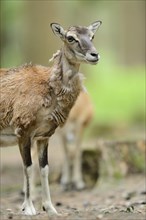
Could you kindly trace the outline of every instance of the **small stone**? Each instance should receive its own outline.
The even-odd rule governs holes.
[[[103,217],[102,213],[101,215],[100,213],[97,217],[100,219],[104,218]]]
[[[141,191],[140,194],[145,195],[146,195],[146,191]]]
[[[77,211],[77,208],[74,207],[70,208],[75,211]]]
[[[90,206],[90,202],[88,201],[84,201],[83,204],[84,207],[86,208]]]
[[[146,201],[143,201],[139,204],[146,205]]]
[[[114,197],[116,196],[112,194],[108,196],[110,199],[116,198]]]
[[[12,209],[8,209],[10,208],[6,209],[7,210],[5,211],[12,212]]]
[[[61,206],[64,205],[60,202],[56,202],[56,206]]]
[[[127,206],[126,212],[133,212],[134,210],[134,206],[129,206],[128,208]]]
[[[136,195],[136,192],[134,191],[126,193],[123,195],[123,197],[125,200],[129,200]]]
[[[13,218],[13,214],[11,213],[8,214],[8,219],[12,219]]]

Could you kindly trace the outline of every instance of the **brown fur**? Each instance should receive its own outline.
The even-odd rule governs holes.
[[[2,71],[1,76],[1,93],[0,110],[1,114],[0,121],[1,128],[4,128],[10,125],[19,126],[25,128],[36,120],[36,114],[38,110],[42,107],[44,102],[45,102],[45,98],[49,92],[48,79],[49,81],[50,73],[49,69],[41,66],[31,66],[27,66],[21,67],[14,69],[10,69],[5,71]]]
[[[11,125],[15,129],[15,133],[19,136],[22,132],[37,123],[38,112],[43,108],[48,109],[53,106],[50,113],[48,113],[47,118],[48,122],[53,121],[57,126],[61,126],[64,124],[69,112],[73,105],[82,87],[81,83],[80,74],[73,76],[72,80],[67,79],[68,82],[63,83],[63,78],[61,70],[61,59],[60,61],[61,51],[55,59],[55,64],[53,68],[48,68],[43,66],[33,65],[26,65],[14,69],[10,69],[2,70],[0,74],[1,78],[1,89],[0,112],[1,112],[0,119],[0,128],[2,129],[7,127]]]

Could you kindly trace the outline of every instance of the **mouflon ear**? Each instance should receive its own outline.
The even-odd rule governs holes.
[[[90,26],[88,26],[89,31],[90,29],[95,35],[95,33],[99,27],[102,23],[101,21],[97,21],[93,22]]]
[[[65,30],[64,30],[62,26],[61,28],[61,25],[57,23],[51,23],[50,25],[52,29],[52,30],[56,36],[61,37],[59,38],[64,39],[65,37]]]

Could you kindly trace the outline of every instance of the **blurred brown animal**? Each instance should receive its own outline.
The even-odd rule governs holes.
[[[101,23],[100,21],[96,21],[88,27],[76,26],[71,27],[66,31],[58,24],[52,22],[51,27],[55,35],[59,36],[64,43],[62,49],[57,52],[53,57],[54,65],[50,68],[37,65],[26,65],[16,68],[6,69],[2,69],[0,74],[1,80],[0,119],[0,127],[3,145],[6,140],[6,146],[8,142],[9,137],[13,143],[18,142],[24,166],[25,182],[25,198],[22,207],[23,213],[27,215],[35,215],[36,212],[32,202],[31,195],[32,162],[31,157],[31,145],[33,140],[37,141],[37,144],[42,186],[42,205],[44,210],[50,215],[58,213],[52,204],[50,194],[48,179],[48,172],[49,170],[47,153],[48,149],[48,140],[58,126],[63,126],[82,88],[82,77],[79,73],[79,69],[80,63],[86,62],[85,63],[95,64],[99,61],[99,56],[92,42],[93,36]]]
[[[82,151],[81,147],[83,136],[84,133],[87,128],[91,122],[94,113],[93,108],[93,106],[89,96],[87,93],[82,91],[77,99],[77,100],[70,113],[66,123],[64,127],[62,128],[60,132],[64,150],[64,156],[65,156],[63,165],[63,169],[61,179],[61,183],[64,189],[68,190],[72,189],[81,190],[85,188],[85,183],[83,179],[82,172]]]

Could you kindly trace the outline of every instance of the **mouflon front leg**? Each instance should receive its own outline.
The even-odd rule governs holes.
[[[46,140],[38,140],[37,143],[38,150],[39,162],[41,176],[42,192],[42,205],[43,209],[47,212],[49,216],[52,215],[56,215],[58,214],[51,201],[49,185],[48,177],[49,173],[48,156],[48,138],[44,139]]]
[[[22,212],[26,215],[36,215],[36,212],[32,202],[31,193],[32,189],[31,188],[32,172],[32,168],[31,151],[31,142],[30,138],[26,138],[22,139],[22,137],[19,141],[19,147],[23,162],[24,170],[24,177],[25,185],[24,194],[25,192],[24,202],[22,206]]]

